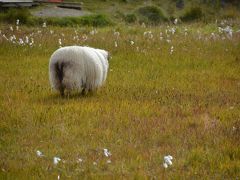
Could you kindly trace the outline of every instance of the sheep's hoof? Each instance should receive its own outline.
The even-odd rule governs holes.
[[[83,96],[87,94],[85,93],[87,93],[85,88],[83,89],[82,90],[81,95],[83,95]]]
[[[60,93],[61,97],[64,97],[64,90],[60,90]]]

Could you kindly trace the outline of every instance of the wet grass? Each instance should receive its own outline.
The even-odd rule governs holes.
[[[0,178],[14,179],[19,178],[27,178],[56,179],[59,174],[62,179],[83,177],[96,179],[115,178],[124,178],[191,179],[235,179],[240,177],[240,152],[239,148],[240,126],[240,55],[240,35],[236,31],[231,39],[225,34],[218,33],[215,25],[210,26],[196,25],[177,26],[175,35],[165,33],[167,26],[151,28],[133,27],[116,27],[115,31],[119,31],[120,36],[111,28],[97,29],[97,33],[90,28],[59,28],[53,27],[28,29],[23,27],[18,31],[10,31],[8,26],[1,26],[0,47],[0,143]],[[74,93],[70,97],[61,98],[59,94],[51,91],[48,79],[48,66],[49,58],[53,51],[59,47],[58,39],[62,39],[62,46],[75,44],[92,46],[105,49],[111,52],[112,56],[107,82],[98,92],[84,96]],[[9,38],[13,34],[24,39],[33,32],[34,46],[24,45],[17,45],[5,40],[2,34]],[[164,155],[173,155],[173,165],[165,170],[162,165]],[[58,156],[63,160],[57,165],[53,165],[53,156]],[[112,154],[111,158],[104,157],[103,148],[107,148]],[[46,156],[41,158],[36,155],[38,149]],[[142,34],[150,30],[153,37]],[[77,158],[83,158],[83,163],[77,163]],[[216,37],[211,36],[212,32],[216,33]],[[173,45],[173,53],[169,52]],[[132,46],[130,41],[135,42]],[[110,159],[111,163],[106,162]]]

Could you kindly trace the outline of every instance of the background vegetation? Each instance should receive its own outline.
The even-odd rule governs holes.
[[[218,0],[212,1],[194,0],[190,1],[178,0],[172,0],[168,1],[164,0],[156,1],[152,0],[146,1],[140,0],[136,1],[126,0],[127,1],[118,0],[114,1],[106,0],[100,1],[75,1],[78,2],[82,2],[82,8],[92,13],[92,15],[88,15],[84,17],[62,17],[60,18],[56,17],[38,18],[31,15],[31,12],[35,11],[35,9],[11,9],[8,11],[3,11],[0,14],[0,22],[14,23],[18,17],[22,23],[32,26],[42,24],[40,23],[46,22],[50,25],[67,26],[107,26],[120,23],[127,24],[139,24],[144,23],[148,25],[171,24],[177,18],[181,22],[185,22],[198,21],[206,23],[213,22],[217,20],[230,19],[234,20],[240,18],[240,6],[238,1]]]

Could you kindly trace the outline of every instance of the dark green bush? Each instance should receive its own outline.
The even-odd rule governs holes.
[[[109,25],[113,24],[112,23],[106,16],[102,15],[91,15],[89,16],[77,17],[73,17],[55,18],[46,18],[45,21],[46,21],[48,25],[66,26],[72,26],[77,25],[88,26],[101,27]],[[42,22],[45,20],[43,19],[39,20],[37,20]]]
[[[162,22],[167,20],[166,16],[164,14],[161,9],[155,6],[144,6],[146,7],[142,7],[138,9],[138,13],[145,18],[143,20],[152,24],[158,24]]]
[[[24,24],[28,23],[29,19],[31,16],[31,14],[28,9],[24,8],[20,8],[22,9],[10,9],[3,14],[2,16],[2,20],[9,23],[15,23],[17,19],[19,19],[21,24],[22,23]]]
[[[199,20],[203,17],[203,13],[201,8],[199,7],[193,7],[191,8],[185,12],[185,13],[181,18],[181,20],[186,22],[189,21]]]
[[[97,27],[95,26],[101,27],[109,25],[113,24],[112,23],[109,18],[104,15],[92,15],[88,16],[85,16],[80,18],[80,24],[82,25],[93,26]]]
[[[124,20],[128,23],[132,23],[136,22],[137,18],[135,14],[127,14],[126,16],[125,14]]]

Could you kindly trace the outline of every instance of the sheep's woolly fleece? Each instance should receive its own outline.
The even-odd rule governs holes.
[[[81,91],[90,91],[95,90],[104,84],[106,79],[109,65],[108,62],[108,52],[101,49],[97,49],[89,47],[73,46],[66,46],[68,47],[63,47],[55,51],[52,55],[50,59],[49,68],[49,76],[51,87],[55,90],[59,90],[62,95],[64,94],[64,89],[69,91],[75,89]]]

